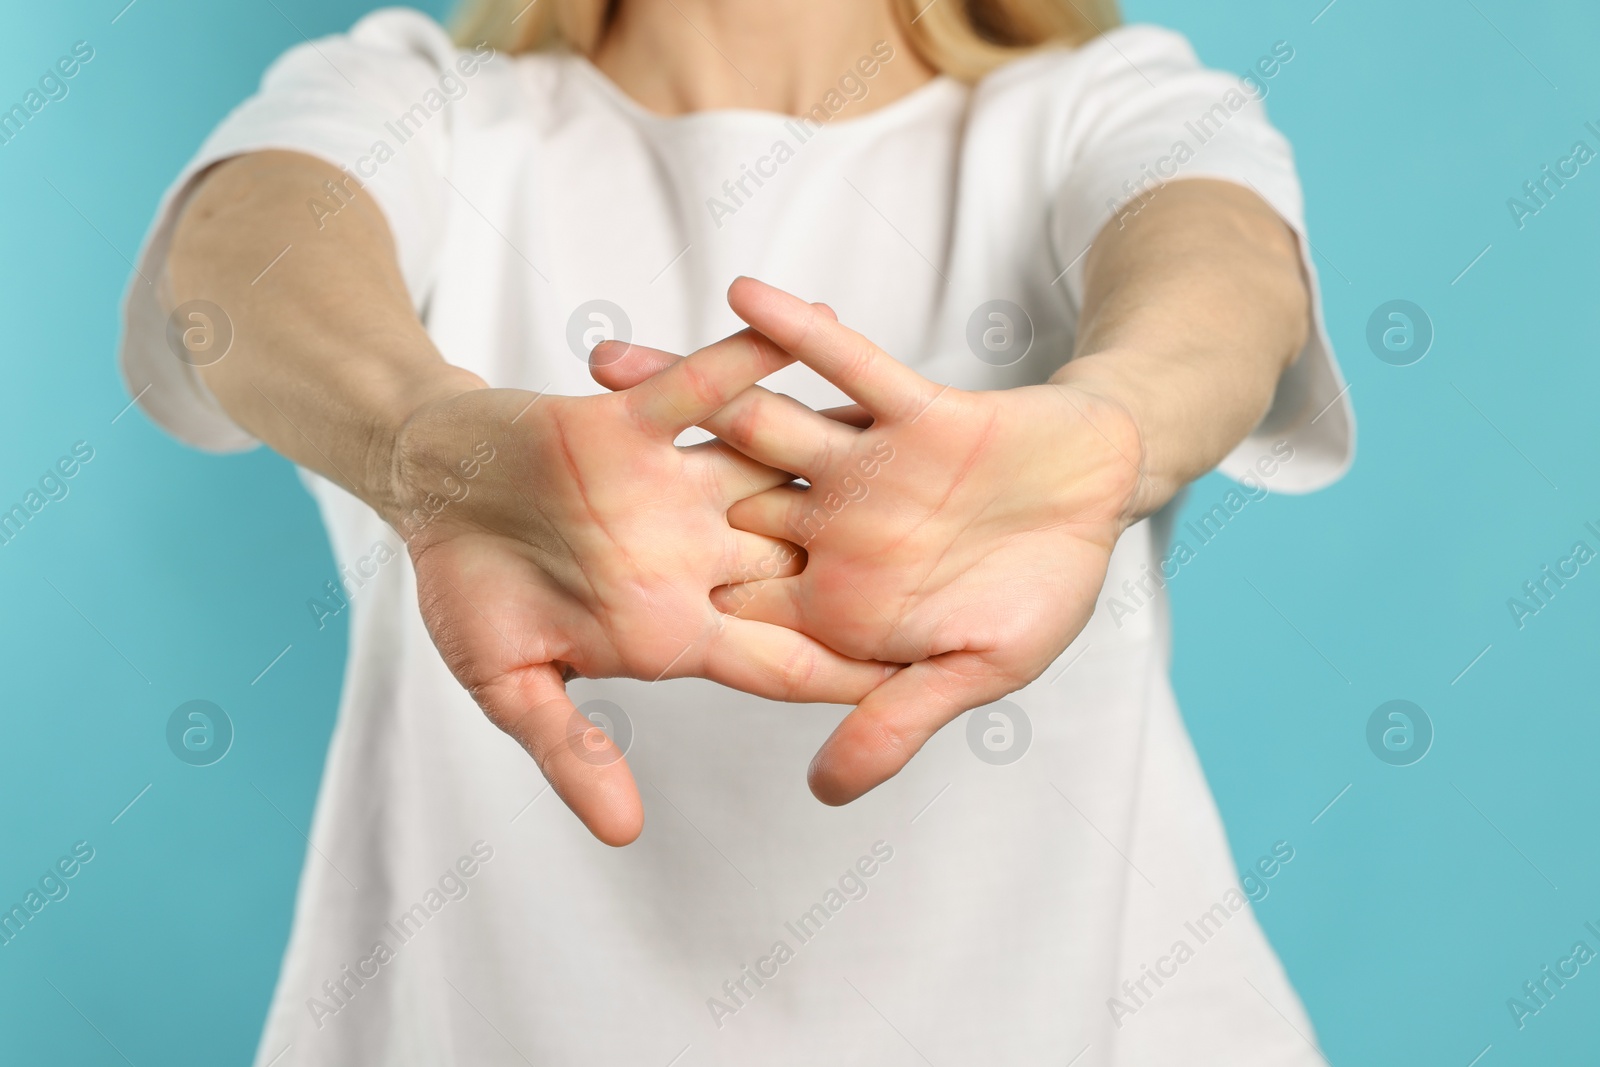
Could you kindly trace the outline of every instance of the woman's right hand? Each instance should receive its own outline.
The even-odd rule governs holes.
[[[427,403],[408,419],[395,440],[392,497],[381,510],[406,540],[416,573],[421,614],[447,665],[494,723],[527,748],[556,792],[599,839],[614,845],[630,843],[642,829],[641,799],[621,753],[577,711],[565,690],[565,678],[623,676],[648,680],[697,675],[774,700],[854,704],[894,672],[894,667],[848,659],[794,630],[719,613],[708,596],[719,585],[798,573],[804,555],[788,543],[730,528],[725,515],[732,503],[790,480],[717,442],[678,448],[674,439],[791,359],[758,335],[745,330],[628,389],[582,398],[503,389],[473,389]]]
[[[385,216],[371,196],[357,195],[326,228],[305,211],[306,192],[345,182],[347,176],[322,160],[291,152],[258,152],[220,163],[202,178],[185,206],[165,265],[171,301],[209,300],[232,319],[234,342],[226,357],[199,367],[204,384],[239,428],[365,500],[406,538],[416,570],[422,614],[446,662],[491,718],[532,754],[555,789],[600,839],[617,845],[636,838],[643,821],[638,793],[618,751],[575,710],[562,683],[571,675],[659,678],[697,675],[770,698],[855,703],[891,670],[852,660],[781,627],[724,617],[709,602],[712,587],[794,572],[800,563],[782,543],[730,528],[725,517],[730,504],[788,479],[717,445],[675,449],[675,436],[790,359],[745,332],[625,391],[579,398],[484,388],[480,378],[445,362],[418,319]]]

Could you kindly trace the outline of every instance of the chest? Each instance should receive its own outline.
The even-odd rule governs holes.
[[[966,388],[1001,388],[1047,378],[1070,350],[1071,317],[1046,238],[1047,196],[1030,185],[1027,152],[986,142],[954,104],[866,136],[859,127],[823,128],[773,115],[717,113],[661,126],[602,109],[460,139],[453,165],[455,194],[426,320],[444,354],[498,384],[573,393],[593,392],[585,354],[600,339],[624,339],[678,352],[688,352],[742,327],[725,303],[727,285],[744,273],[832,307],[841,320],[931,379]],[[841,403],[841,396],[802,368],[791,368],[769,383],[813,405]]]

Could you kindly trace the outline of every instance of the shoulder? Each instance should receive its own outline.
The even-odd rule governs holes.
[[[1185,123],[1204,115],[1221,116],[1241,136],[1266,143],[1275,141],[1262,104],[1271,87],[1270,81],[1293,56],[1293,49],[1282,42],[1257,66],[1241,74],[1206,68],[1183,34],[1147,24],[1118,27],[1074,49],[1052,49],[1022,58],[990,74],[974,88],[972,122],[1016,139],[1035,138],[1047,172],[1058,177],[1087,152],[1104,153],[1121,144],[1125,162],[1184,136]]]
[[[1125,82],[1158,83],[1173,76],[1202,69],[1188,38],[1175,31],[1147,24],[1121,25],[1074,48],[1048,48],[1014,61],[990,73],[974,87],[978,99],[1005,98],[1014,103],[1030,98],[1069,107],[1116,90]]]
[[[486,45],[461,49],[438,22],[418,11],[396,8],[378,10],[360,19],[347,32],[309,40],[288,50],[270,66],[263,80],[266,87],[303,82],[331,81],[349,88],[363,88],[363,82],[406,81],[421,76],[437,77],[452,72],[468,77],[497,54]]]
[[[402,54],[444,62],[452,61],[459,50],[441,23],[419,11],[406,8],[385,8],[370,13],[355,23],[344,37],[350,46],[379,53]]]
[[[366,15],[345,32],[302,43],[283,54],[268,68],[262,80],[261,96],[315,110],[318,104],[355,106],[356,102],[389,110],[403,110],[419,102],[436,111],[467,96],[473,98],[461,117],[498,112],[517,97],[514,61],[485,44],[459,46],[439,22],[416,10],[387,7]]]
[[[285,52],[268,70],[267,80],[321,72],[333,77],[348,76],[344,66],[353,66],[363,73],[370,67],[399,63],[442,68],[453,64],[460,51],[440,24],[422,13],[410,9],[390,8],[373,12],[356,22],[348,31],[314,40],[308,39]]]
[[[987,75],[973,87],[967,120],[967,136],[972,143],[986,145],[982,153],[988,158],[998,155],[1042,169],[1047,185],[1055,185],[1085,142],[1112,117],[1131,108],[1143,108],[1151,96],[1170,92],[1171,84],[1185,80],[1185,75],[1202,69],[1188,40],[1180,33],[1150,25],[1119,26],[1077,47],[1050,47],[1010,62]]]

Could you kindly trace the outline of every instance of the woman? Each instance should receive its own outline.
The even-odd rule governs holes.
[[[1351,421],[1319,318],[1291,155],[1258,104],[1293,49],[1269,56],[1245,79],[1201,70],[1183,39],[1071,0],[542,0],[471,11],[458,47],[421,14],[388,10],[287,54],[203,147],[164,203],[129,296],[124,371],[148,412],[184,441],[220,451],[266,443],[307,470],[346,580],[307,608],[311,626],[351,602],[351,660],[291,938],[258,1063],[1309,1064],[1318,1060],[1303,1013],[1251,916],[1166,680],[1165,517],[1182,485],[1215,466],[1255,487],[1305,492],[1337,477],[1349,459]],[[1294,853],[1289,839],[1261,844],[1276,874]],[[695,426],[716,439],[675,446]]]

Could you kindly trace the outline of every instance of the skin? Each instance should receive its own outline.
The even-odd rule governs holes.
[[[934,70],[916,55],[886,0],[624,0],[592,61],[630,96],[652,110],[667,115],[728,108],[750,108],[798,115],[815,105],[877,40],[893,46],[896,60],[881,67],[869,96],[851,105],[853,115],[884,106],[934,77]]]
[[[1089,622],[1117,538],[1223,457],[1264,416],[1278,375],[1304,343],[1310,311],[1293,233],[1256,196],[1226,183],[1191,181],[1170,185],[1124,229],[1107,229],[1095,243],[1076,357],[1043,385],[982,393],[950,389],[923,378],[860,335],[794,297],[749,278],[736,281],[728,297],[738,316],[858,401],[859,411],[827,418],[783,397],[741,398],[705,425],[750,457],[803,476],[811,488],[783,485],[743,499],[729,510],[733,526],[804,545],[809,560],[801,573],[716,590],[715,603],[735,617],[773,622],[816,636],[846,655],[911,664],[862,700],[818,753],[809,774],[812,791],[826,803],[845,804],[897,773],[931,735],[963,712],[1001,698],[1036,679]],[[596,374],[613,388],[675,364],[674,356],[635,348]],[[850,502],[819,522],[819,501],[831,493]]]
[[[752,328],[684,358],[632,345],[596,349],[593,375],[613,392],[574,398],[496,388],[443,360],[412,309],[385,220],[370,198],[358,197],[321,231],[303,209],[307,193],[340,173],[311,157],[269,151],[235,158],[209,171],[186,204],[165,269],[170,300],[208,299],[228,309],[236,327],[233,351],[200,373],[230,417],[274,449],[352,491],[404,536],[416,571],[421,614],[447,665],[492,720],[526,748],[562,798],[601,841],[625,845],[642,830],[643,808],[625,761],[575,710],[563,687],[569,676],[704,677],[773,699],[856,704],[811,765],[811,788],[826,803],[846,803],[895,774],[936,729],[1034,679],[1087,623],[1118,536],[1223,457],[1265,414],[1277,378],[1305,341],[1309,302],[1293,233],[1250,191],[1200,179],[1169,184],[1123,228],[1107,226],[1085,259],[1087,293],[1074,357],[1045,385],[987,393],[946,389],[917,375],[818,306],[745,278],[730,288],[730,306]],[[802,111],[875,39],[911,57],[886,0],[628,0],[594,60],[639,102],[665,113],[732,106]],[[841,387],[859,406],[818,414],[754,384],[796,358]],[[808,500],[791,473],[823,493],[877,460],[869,491],[816,532],[796,523]],[[867,102],[879,107],[921,84],[932,72],[907,62]],[[720,439],[691,449],[672,445],[679,430],[698,423]],[[263,277],[260,269],[292,241],[294,250]],[[760,71],[758,90],[740,70]]]
[[[789,479],[722,446],[674,447],[673,437],[792,358],[747,331],[710,347],[630,390],[582,398],[488,388],[477,376],[444,363],[410,306],[385,221],[370,199],[358,198],[340,214],[340,226],[318,231],[304,210],[305,193],[334,172],[325,164],[294,154],[262,153],[226,162],[209,175],[184,212],[166,270],[179,301],[198,293],[228,309],[235,324],[234,350],[203,372],[207,384],[234,420],[278,451],[337,482],[373,507],[405,539],[416,573],[421,614],[448,667],[494,722],[526,747],[554,788],[599,839],[615,844],[629,843],[642,829],[641,801],[625,760],[575,710],[563,686],[567,676],[703,677],[777,700],[856,703],[893,671],[892,666],[855,662],[792,630],[717,613],[708,593],[777,555],[791,571],[799,559],[776,541],[732,528],[725,514],[735,500]],[[251,284],[284,240],[295,242],[294,255]]]

